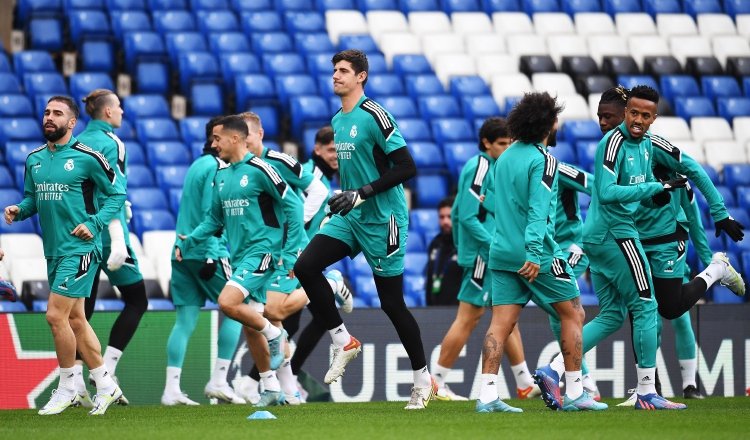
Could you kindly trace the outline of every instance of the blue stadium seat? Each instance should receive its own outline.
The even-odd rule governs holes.
[[[175,230],[175,219],[171,212],[165,209],[155,209],[153,210],[134,210],[131,223],[134,227],[135,232],[142,238],[143,233],[152,230]]]
[[[40,142],[43,142],[41,126],[41,122],[35,118],[21,117],[16,118],[0,118],[0,144],[3,144],[8,141],[17,140],[31,140]]]
[[[558,138],[560,138],[560,133],[563,139],[573,144],[579,141],[590,140],[594,140],[598,142],[602,136],[600,128],[597,122],[590,120],[566,120],[562,125]]]
[[[291,33],[308,32],[326,32],[325,18],[319,12],[303,11],[288,11],[284,13],[284,21],[286,30]]]
[[[750,97],[729,97],[725,98],[718,98],[717,103],[718,115],[725,118],[731,123],[735,117],[744,116],[750,116]]]
[[[354,281],[353,287],[355,294],[355,299],[358,299],[366,303],[371,307],[379,307],[380,302],[374,280],[371,274],[368,276],[362,276],[352,277]]]
[[[2,94],[0,97],[0,118],[19,117],[33,117],[34,113],[32,103],[26,95],[18,94]]]
[[[431,120],[432,131],[436,142],[442,144],[448,142],[454,142],[471,140],[475,140],[476,136],[473,132],[472,126],[464,119],[460,118],[440,118]]]
[[[97,0],[64,0],[63,8],[66,13],[76,10],[82,10],[86,9],[93,10],[104,10],[105,6],[101,1]]]
[[[385,58],[382,54],[375,52],[368,55],[369,75],[377,75],[391,73],[386,62]],[[368,79],[370,78],[368,75]]]
[[[750,252],[743,252],[742,257],[742,269],[741,271],[743,275],[743,278],[746,279],[750,276]]]
[[[147,0],[148,2],[147,10],[153,11],[176,10],[183,10],[188,9],[187,0]]]
[[[192,10],[196,11],[203,10],[224,10],[229,9],[229,5],[227,0],[190,0],[190,5]]]
[[[168,205],[166,196],[160,189],[153,187],[149,188],[134,188],[128,190],[128,199],[132,204],[133,209],[138,210],[165,209]]]
[[[154,94],[148,95],[131,95],[125,98],[123,102],[124,116],[134,122],[142,118],[154,118],[152,117],[166,118],[170,118],[170,111],[169,106],[166,100],[163,96]]]
[[[666,99],[672,103],[675,97],[697,96],[701,95],[701,92],[697,82],[693,76],[687,75],[664,75],[660,77],[661,95]]]
[[[338,50],[353,49],[358,49],[368,53],[378,52],[380,50],[373,38],[368,34],[343,34],[339,36]],[[395,55],[394,57],[394,68],[395,66]]]
[[[107,6],[106,9],[112,11],[141,11],[146,10],[146,0],[107,0],[106,3]]]
[[[425,273],[425,269],[428,259],[428,255],[423,252],[410,252],[405,255],[404,261],[404,271],[405,275],[422,275]]]
[[[414,275],[404,276],[404,300],[408,308],[421,307],[425,307],[426,303],[425,277],[421,275],[418,276]]]
[[[273,0],[231,0],[231,9],[238,11],[249,11],[268,10],[273,9]]]
[[[558,0],[522,0],[522,6],[524,10],[527,14],[532,15],[536,13],[553,12],[558,12],[561,10],[559,5]]]
[[[738,207],[750,212],[750,186],[736,186],[736,201]],[[743,174],[742,178],[743,180],[747,177]],[[745,225],[746,227],[750,227],[750,225]]]
[[[444,0],[442,2],[443,10],[448,14],[459,12],[480,12],[482,9],[479,0]]]
[[[183,186],[185,177],[188,167],[187,165],[175,165],[171,166],[159,166],[155,167],[155,175],[158,187],[159,186],[166,195],[170,188],[180,188]]]
[[[260,73],[262,72],[260,61],[253,53],[243,53],[225,54],[227,53],[219,55],[221,73],[225,86],[229,87],[234,84],[235,75],[241,74]]]
[[[576,148],[576,156],[578,160],[578,165],[585,170],[589,172],[593,172],[593,164],[596,151],[598,145],[598,141],[580,141],[575,144]]]
[[[251,43],[253,48],[253,52],[257,54],[284,52],[292,52],[294,49],[293,43],[290,36],[284,32],[260,32],[251,35]]]
[[[436,208],[439,202],[448,195],[448,190],[449,186],[446,177],[441,175],[428,175],[417,175],[414,184],[414,192],[416,196],[416,203],[418,207]]]
[[[221,77],[218,64],[215,56],[210,52],[191,52],[184,53],[179,56],[178,68],[180,81],[180,88],[183,93],[189,93],[190,87],[195,81],[206,82],[219,82]]]
[[[396,123],[398,123],[399,129],[407,144],[407,146],[410,142],[423,141],[433,141],[432,133],[430,127],[425,120],[418,118],[403,118]]]
[[[624,85],[628,89],[638,85],[646,85],[651,87],[660,92],[659,86],[653,76],[649,75],[618,75],[617,78],[618,83]]]
[[[155,187],[155,181],[151,171],[146,165],[137,165],[133,164],[128,167],[127,173],[128,183],[128,189],[146,187]]]
[[[204,142],[194,142],[190,144],[192,155],[192,156],[196,158],[200,157],[203,153],[203,151],[205,144]]]
[[[23,169],[28,154],[34,149],[42,145],[43,139],[33,139],[35,140],[17,141],[10,141],[5,145],[6,157],[5,157],[10,168],[15,170],[15,167],[20,167]]]
[[[11,94],[18,94],[22,93],[22,89],[17,78],[11,73],[0,72],[0,93]]]
[[[218,32],[209,34],[209,45],[211,52],[217,54],[239,52],[250,52],[251,49],[249,41],[245,35],[241,32]]]
[[[716,190],[723,196],[725,206],[730,207],[735,207],[736,203],[732,189],[724,185],[716,185]]]
[[[416,141],[414,142],[407,142],[407,146],[413,158],[418,170],[421,172],[441,172],[446,170],[446,166],[441,149],[434,142]]]
[[[133,72],[137,61],[144,60],[161,60],[166,54],[165,46],[162,38],[157,32],[144,32],[139,31],[125,33],[123,46],[125,65]]]
[[[205,83],[193,84],[190,87],[189,101],[191,105],[192,113],[194,115],[214,116],[224,114],[223,92],[219,84]]]
[[[236,15],[231,10],[211,10],[209,11],[198,11],[195,13],[197,18],[198,28],[202,33],[206,34],[214,32],[225,32],[240,31],[241,29]]]
[[[372,279],[372,270],[363,254],[359,253],[356,257],[352,258],[348,265],[348,272],[351,277],[356,279],[358,277],[363,276],[367,276]]]
[[[182,195],[182,189],[172,188],[169,191],[169,205],[170,209],[176,216],[179,211],[179,207]]]
[[[319,11],[323,13],[328,10],[345,9],[357,9],[356,0],[316,0],[315,3]]]
[[[716,116],[716,112],[712,100],[704,96],[698,96],[696,97],[681,97],[675,98],[674,110],[676,115],[681,117],[689,121],[692,117],[705,116]]]
[[[332,76],[329,74],[318,74],[316,77],[318,90],[323,97],[328,98],[334,101],[340,99],[334,95]],[[334,105],[336,110],[340,107],[340,102]]]
[[[393,72],[403,77],[404,75],[421,74],[432,74],[433,72],[432,66],[425,56],[420,54],[402,54],[398,55],[394,55],[392,60]]]
[[[136,68],[135,87],[140,94],[156,94],[167,95],[170,90],[170,79],[168,67],[167,63],[157,62],[139,62]]]
[[[422,95],[427,95],[444,94],[445,92],[442,84],[435,74],[416,74],[414,75],[405,75],[404,80],[407,94],[416,99]]]
[[[61,74],[52,72],[45,72],[43,73],[28,73],[24,75],[24,87],[27,95],[31,96],[43,94],[57,94],[68,95],[68,90],[65,81]]]
[[[47,15],[61,15],[62,11],[62,0],[25,0],[16,2],[17,6],[17,17],[21,24],[25,24],[32,16]]]
[[[706,164],[701,164],[707,174],[711,180],[714,184],[714,185],[718,185],[720,181],[718,171],[710,165]],[[695,186],[693,189],[696,190]]]
[[[410,118],[419,117],[419,112],[413,100],[407,96],[383,96],[378,98],[377,102],[384,108],[391,113],[394,118],[398,121],[402,118]]]
[[[20,203],[23,198],[23,196],[21,192],[15,189],[7,188],[0,188],[0,203],[3,207],[13,205]],[[0,223],[6,223],[4,221]]]
[[[657,14],[677,14],[682,13],[681,2],[680,0],[643,0],[643,5],[646,13],[650,15],[655,18]]]
[[[430,11],[436,11],[440,10],[439,0],[400,0],[401,9],[404,14],[408,14],[409,12]]]
[[[406,253],[419,252],[426,252],[426,246],[423,237],[420,232],[413,229],[409,229],[408,236],[406,247]]]
[[[738,83],[734,77],[730,76],[703,76],[701,79],[703,94],[707,97],[713,100],[724,97],[737,97],[742,96],[742,92]]]
[[[177,64],[180,55],[184,53],[197,52],[208,52],[209,48],[205,39],[201,33],[191,31],[189,32],[174,32],[166,33],[164,37],[167,53],[171,61],[175,64]]]
[[[243,111],[252,105],[273,103],[277,103],[275,87],[272,81],[267,75],[258,73],[259,74],[249,74],[237,75],[235,78],[235,92],[236,100],[235,107],[236,111]]]
[[[151,141],[164,140],[179,140],[180,136],[174,121],[170,118],[151,118],[142,119],[136,120],[136,130],[139,142],[144,145]]]
[[[294,34],[294,44],[296,49],[300,54],[305,55],[316,53],[331,53],[335,51],[335,48],[328,35],[326,32],[317,32],[315,33],[300,33]]]
[[[160,166],[179,165],[189,165],[191,161],[191,153],[187,146],[182,141],[156,141],[146,144],[146,152],[150,166],[155,169]]]
[[[462,117],[461,108],[455,98],[451,95],[434,95],[432,96],[422,96],[417,99],[419,110],[422,117],[429,119],[439,118]]]
[[[519,0],[482,0],[482,4],[484,11],[491,15],[495,12],[514,12],[521,11]]]
[[[439,227],[438,211],[434,209],[418,208],[410,209],[410,228],[419,231],[430,230]]]
[[[746,225],[750,225],[750,213],[743,209],[736,208],[732,208],[729,210],[731,216],[740,223],[744,226]],[[742,240],[746,242],[745,243],[738,245],[742,247],[743,251],[750,251],[750,241]],[[732,240],[728,239],[725,241],[729,242]]]
[[[388,95],[404,95],[404,87],[400,77],[395,74],[380,74],[376,76],[369,77],[366,87],[366,94],[371,97],[374,97]]]
[[[34,107],[35,112],[35,116],[40,122],[43,118],[43,115],[47,105],[48,101],[51,97],[56,94],[38,94],[32,96]],[[76,125],[76,130],[80,124],[80,123]]]
[[[44,51],[28,50],[26,51],[17,52],[13,54],[13,62],[14,70],[18,78],[22,79],[26,73],[51,72],[58,72],[49,52]]]
[[[599,0],[561,0],[562,6],[563,11],[572,17],[577,13],[594,12],[601,12],[602,10]]]
[[[712,290],[713,299],[714,303],[719,304],[740,304],[744,302],[744,298],[736,295],[727,288],[723,286],[719,285],[715,285],[709,290]]]
[[[459,100],[466,96],[470,96],[491,95],[491,91],[485,82],[480,76],[474,75],[469,75],[465,76],[452,76],[449,83],[449,92]]]
[[[486,95],[464,96],[461,101],[463,113],[467,120],[473,121],[478,119],[483,121],[485,119],[492,116],[498,116],[501,114],[501,110],[492,96],[490,94]]]
[[[146,165],[146,156],[144,152],[143,147],[138,142],[134,141],[129,141],[126,143],[127,157],[127,161],[128,165]]]
[[[24,312],[28,311],[25,304],[20,301],[14,302],[4,301],[0,301],[0,312],[7,313],[15,313]]]
[[[4,166],[0,165],[0,188],[8,188],[12,189],[16,187],[16,184],[14,180],[13,176],[8,168]]]
[[[573,144],[567,141],[558,141],[556,146],[550,147],[549,152],[560,161],[570,164],[576,164],[577,162],[575,151]]]
[[[102,39],[111,38],[112,34],[108,17],[103,11],[97,10],[77,10],[69,12],[69,32],[71,41],[75,46],[79,47],[81,43],[84,39]]]
[[[293,135],[300,139],[304,129],[310,127],[320,128],[322,126],[330,123],[331,113],[327,103],[325,99],[318,96],[295,96],[290,99],[291,125]]]
[[[180,120],[179,125],[180,131],[182,135],[182,139],[188,144],[195,142],[203,143],[206,139],[205,132],[205,126],[209,119],[208,117],[202,116],[190,116]]]
[[[135,140],[137,139],[137,135],[135,129],[131,123],[127,119],[123,118],[121,122],[121,126],[113,131],[120,139],[124,141]]]
[[[115,90],[114,85],[109,75],[99,72],[79,72],[69,76],[70,93],[79,104],[82,98],[89,94],[92,91],[96,89],[102,89]]]
[[[275,138],[280,134],[278,110],[275,106],[266,106],[261,105],[257,106],[253,106],[250,110],[256,113],[260,117],[264,133],[264,141],[268,142],[271,139]],[[280,147],[277,151],[281,151]]]
[[[477,142],[455,142],[445,143],[443,146],[447,167],[452,177],[453,182],[458,182],[461,170],[468,159],[479,153]]]
[[[711,13],[715,13],[719,14],[723,13],[720,2],[719,0],[683,0],[684,10],[685,8],[685,13],[689,14],[695,18],[698,14]]]
[[[331,58],[332,60],[333,53],[313,53],[315,54],[310,54],[305,57],[306,61],[307,69],[312,75],[323,75],[331,77],[332,67]]]
[[[635,13],[642,12],[643,10],[640,3],[640,0],[603,0],[604,10],[605,12],[614,17],[617,13]]]
[[[55,18],[35,18],[30,21],[28,34],[30,41],[30,47],[35,50],[42,50],[50,52],[60,52],[63,48],[62,27],[59,20]]]
[[[105,72],[109,73],[114,71],[115,67],[113,46],[109,41],[84,41],[81,46],[80,51],[82,62],[80,70],[90,72]]]
[[[361,10],[364,13],[368,11],[389,10],[398,10],[398,0],[357,0],[357,9]]]
[[[272,77],[279,75],[298,74],[305,73],[303,57],[299,54],[294,52],[288,53],[269,53],[262,56],[263,71],[268,75]]]
[[[275,81],[276,89],[279,100],[285,108],[288,108],[289,100],[293,97],[308,95],[317,95],[317,88],[315,82],[311,76],[303,74],[292,74],[288,75],[280,75],[276,76]]]
[[[272,10],[258,10],[260,11],[242,12],[241,16],[242,29],[246,35],[251,35],[256,33],[275,32],[280,32],[284,31],[284,24],[281,16],[279,13]]]
[[[2,49],[0,46],[0,73],[12,73],[12,69],[10,63],[6,54]]]
[[[750,3],[744,0],[723,0],[724,12],[729,15],[734,19],[739,14],[750,14]],[[745,272],[749,274],[750,272]]]
[[[151,31],[153,30],[150,18],[148,14],[141,10],[123,10],[121,11],[110,11],[110,17],[112,30],[113,34],[118,41],[121,41],[124,33],[126,32],[139,31]]]

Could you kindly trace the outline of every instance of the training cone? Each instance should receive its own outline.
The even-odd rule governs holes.
[[[247,417],[248,420],[259,420],[276,419],[276,415],[275,417],[271,412],[267,411],[257,411]]]

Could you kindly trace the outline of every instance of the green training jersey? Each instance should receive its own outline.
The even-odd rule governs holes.
[[[66,145],[55,144],[54,152],[45,144],[30,152],[26,159],[24,183],[24,198],[18,205],[20,209],[16,218],[20,221],[38,213],[41,227],[45,258],[54,258],[73,255],[83,255],[93,251],[101,252],[101,241],[97,238],[122,207],[126,198],[124,189],[116,172],[102,154],[81,143],[73,135]],[[87,242],[70,234],[78,224],[84,224],[95,237]],[[95,195],[95,188],[107,196],[101,206],[97,203]]]
[[[611,237],[616,239],[631,238],[639,238],[635,220],[635,214],[641,202],[662,191],[664,186],[654,180],[651,167],[652,148],[650,136],[647,132],[641,139],[636,139],[631,136],[624,122],[605,135],[599,143],[595,154],[594,167],[595,181],[591,200],[583,230],[583,242],[599,244]]]
[[[118,179],[120,179],[127,193],[127,151],[124,144],[114,132],[112,125],[104,121],[92,119],[88,124],[83,132],[78,135],[78,140],[84,144],[89,146],[93,149],[102,153],[118,174]],[[126,216],[124,207],[116,214],[115,218],[119,219],[122,227],[126,245],[130,246],[130,239]],[[110,246],[111,239],[108,228],[105,227],[102,231],[101,236],[102,245],[106,247]],[[101,205],[107,196],[97,189],[96,196],[99,204]]]
[[[189,250],[192,246],[209,238],[223,226],[229,242],[231,260],[233,268],[240,264],[246,256],[264,253],[276,254],[283,239],[284,223],[288,221],[288,235],[294,237],[303,234],[302,215],[302,203],[272,166],[249,152],[242,160],[218,171],[214,180],[211,210],[203,220],[180,245],[181,250]],[[299,249],[288,239],[281,256],[286,269],[292,269],[287,264],[296,261]]]
[[[214,180],[219,169],[229,166],[217,157],[210,154],[203,154],[192,163],[186,174],[183,189],[183,194],[189,194],[189,197],[181,197],[176,223],[176,235],[188,235],[197,227],[210,212],[213,198]],[[209,258],[216,260],[222,257],[228,257],[229,253],[226,247],[225,237],[219,238],[212,236],[187,250],[182,255],[183,259],[204,261]],[[180,239],[176,238],[175,246],[179,245]],[[174,250],[172,258],[174,259]]]
[[[473,267],[476,261],[476,256],[480,255],[486,263],[489,259],[489,250],[495,226],[495,220],[493,215],[481,201],[480,197],[486,193],[493,185],[494,177],[492,169],[496,161],[484,151],[468,160],[464,166],[459,177],[458,189],[451,212],[454,242],[457,246],[458,264],[463,267]]]
[[[329,197],[326,198],[317,213],[305,225],[305,230],[308,237],[310,239],[317,233],[320,228],[320,224],[327,213],[327,202],[330,195],[331,184],[330,180],[321,169],[317,166],[313,160],[310,160],[302,165],[303,168],[321,181],[329,191]]]
[[[540,272],[550,272],[553,258],[562,258],[562,253],[553,238],[554,230],[557,183],[557,161],[543,146],[515,142],[497,159],[494,169],[495,229],[490,251],[489,267],[494,270],[517,271],[528,261],[540,265]]]
[[[364,95],[348,114],[340,110],[332,117],[335,147],[337,151],[341,190],[356,190],[378,179],[392,165],[386,155],[400,148],[405,148],[406,144],[392,115],[376,103]],[[400,184],[370,198],[347,214],[349,218],[365,224],[370,223],[384,224],[389,222],[390,216],[394,215],[399,225],[408,225],[408,215],[403,186]]]
[[[555,220],[555,240],[564,251],[572,244],[582,247],[582,235],[583,226],[578,197],[579,192],[591,195],[594,177],[590,174],[574,166],[564,163],[559,163],[558,170],[558,180],[559,184]]]

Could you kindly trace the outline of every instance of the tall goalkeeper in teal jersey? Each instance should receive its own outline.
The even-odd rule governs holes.
[[[74,381],[74,370],[76,350],[80,352],[95,381],[97,390],[91,415],[103,415],[108,407],[122,396],[122,391],[109,374],[102,358],[99,340],[85,318],[84,299],[90,295],[95,272],[101,259],[101,241],[97,238],[122,207],[125,200],[125,190],[115,171],[104,156],[78,141],[72,134],[79,115],[79,108],[71,98],[64,96],[54,96],[48,100],[43,119],[43,130],[47,143],[34,150],[28,155],[25,166],[24,197],[20,204],[5,207],[5,219],[8,224],[39,214],[51,293],[49,297],[46,316],[51,328],[60,369],[60,382],[49,402],[38,413],[42,415],[58,414],[79,400]],[[100,207],[94,195],[95,188],[108,196]]]
[[[247,151],[246,141],[248,134],[247,125],[241,116],[232,115],[220,119],[213,128],[213,145],[220,158],[231,165],[218,171],[214,181],[211,209],[208,215],[190,234],[177,236],[183,241],[176,243],[175,258],[178,262],[183,260],[183,253],[211,237],[223,227],[228,238],[233,273],[218,297],[219,307],[226,315],[259,332],[269,341],[270,361],[256,358],[262,379],[268,378],[279,401],[284,402],[273,369],[277,368],[283,360],[285,332],[274,326],[263,316],[266,287],[274,272],[274,262],[280,260],[287,262],[294,261],[298,251],[297,244],[304,234],[301,201],[289,188],[287,184],[270,165]],[[285,221],[288,225],[288,239],[283,249],[279,248],[283,237]],[[291,275],[292,266],[285,266]]]
[[[333,359],[324,381],[330,383],[342,375],[346,366],[361,350],[361,343],[349,334],[336,308],[331,288],[323,275],[323,269],[347,256],[354,257],[362,251],[372,270],[382,308],[391,320],[410,359],[414,380],[411,398],[405,409],[424,409],[436,390],[429,373],[418,324],[406,306],[403,297],[403,274],[408,222],[407,206],[402,184],[416,174],[414,162],[392,116],[379,105],[365,96],[364,89],[368,76],[367,56],[359,50],[346,50],[335,54],[332,60],[334,93],[341,98],[342,108],[332,118],[342,191],[329,199],[332,217],[312,239],[297,261],[295,271],[311,301],[308,307],[315,317],[325,323],[333,339]]]

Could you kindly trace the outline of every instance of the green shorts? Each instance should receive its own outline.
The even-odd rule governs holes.
[[[102,254],[102,260],[99,264],[100,269],[105,272],[111,284],[115,286],[128,286],[139,282],[143,280],[143,277],[140,271],[137,258],[133,250],[130,246],[127,246],[128,256],[121,268],[115,271],[112,271],[107,268],[107,261],[111,252],[111,247],[103,247]]]
[[[487,266],[480,256],[476,256],[474,267],[463,267],[463,278],[457,298],[459,301],[480,307],[486,307],[490,305],[490,292],[492,287],[491,276],[487,269]]]
[[[233,265],[232,275],[226,284],[233,286],[241,290],[246,300],[250,299],[258,303],[266,304],[266,290],[274,273],[274,259],[272,254],[268,253],[249,255],[242,260]]]
[[[547,305],[574,299],[580,295],[576,278],[571,270],[563,259],[555,259],[549,272],[540,273],[535,280],[531,283],[516,272],[500,270],[492,270],[492,306],[517,304],[524,305],[530,300],[547,310],[551,309]]]
[[[335,215],[323,227],[319,232],[347,244],[352,251],[349,257],[353,258],[361,252],[363,253],[375,275],[386,277],[396,276],[402,274],[404,270],[404,260],[408,230],[408,224],[397,224],[395,216],[391,215],[390,222],[381,224],[363,224],[350,220],[347,216]]]
[[[47,259],[47,266],[48,280],[51,292],[73,298],[87,298],[90,296],[99,263],[99,257],[96,252],[92,252],[82,255],[76,255]]]
[[[286,294],[290,294],[296,290],[302,288],[298,278],[289,278],[287,269],[277,267],[273,274],[271,276],[271,280],[267,287],[267,290]]]
[[[687,266],[686,257],[687,245],[685,241],[680,240],[672,242],[659,244],[641,244],[648,260],[653,277],[666,279],[683,278],[685,274]]]
[[[228,258],[220,258],[218,263],[216,272],[209,280],[205,280],[200,277],[199,272],[206,262],[198,260],[184,260],[180,262],[173,260],[171,261],[172,273],[170,284],[171,297],[175,306],[198,306],[202,307],[207,299],[218,304],[218,297],[224,287],[231,276],[232,272]]]

